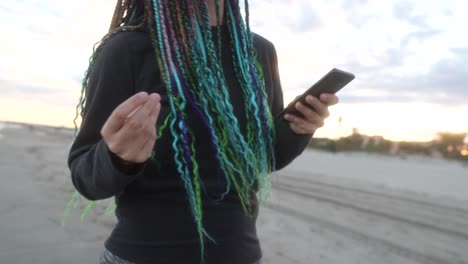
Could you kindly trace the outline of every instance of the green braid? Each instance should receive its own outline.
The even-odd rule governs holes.
[[[76,121],[79,115],[83,117],[85,113],[88,81],[96,59],[108,39],[119,32],[148,28],[162,80],[164,83],[171,112],[158,130],[158,138],[171,136],[176,168],[184,184],[200,242],[202,261],[204,250],[204,238],[214,241],[206,231],[203,224],[202,189],[204,178],[199,172],[199,160],[196,147],[197,137],[188,122],[189,114],[198,116],[209,135],[212,152],[217,161],[220,174],[225,178],[227,185],[222,197],[230,192],[235,191],[246,214],[251,215],[255,208],[251,201],[256,191],[264,192],[269,190],[269,176],[275,166],[274,144],[275,138],[273,118],[268,104],[267,95],[262,69],[257,59],[253,43],[253,35],[250,31],[248,1],[244,1],[246,12],[245,22],[242,17],[238,0],[226,0],[224,14],[230,37],[230,46],[236,78],[243,95],[245,116],[247,121],[245,134],[241,132],[240,123],[234,113],[234,107],[231,103],[228,84],[222,64],[221,28],[218,26],[213,30],[211,26],[206,2],[195,0],[118,0],[108,33],[95,46],[82,82],[82,89],[74,120],[76,137],[79,131]],[[67,206],[62,223],[80,196],[76,191]],[[215,0],[217,25],[220,24],[220,0]],[[157,157],[153,150],[150,160],[160,167]],[[81,217],[83,219],[94,203],[90,202],[86,207]],[[110,203],[106,212],[115,207],[115,203]],[[216,46],[213,37],[214,30],[217,32]]]

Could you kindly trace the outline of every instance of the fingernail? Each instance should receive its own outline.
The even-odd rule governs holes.
[[[153,93],[149,95],[151,100],[156,101],[160,100],[159,99],[159,96],[157,94]]]
[[[145,92],[140,92],[136,94],[136,96],[137,98],[142,100],[145,99],[146,99],[147,95],[147,93]]]

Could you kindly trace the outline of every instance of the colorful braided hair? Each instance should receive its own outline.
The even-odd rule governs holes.
[[[202,205],[203,176],[199,174],[198,154],[195,144],[197,139],[187,120],[187,113],[196,113],[208,132],[211,142],[210,147],[217,161],[218,173],[225,178],[227,185],[221,199],[229,192],[235,191],[246,214],[251,214],[253,206],[250,201],[257,189],[261,198],[269,193],[269,175],[275,166],[274,145],[274,125],[266,94],[264,78],[261,67],[256,58],[249,22],[248,0],[244,0],[245,10],[245,22],[241,13],[239,0],[225,0],[225,19],[230,37],[230,47],[238,84],[243,94],[245,114],[247,119],[245,134],[241,133],[240,126],[229,97],[227,81],[221,63],[221,41],[218,26],[218,51],[215,47],[212,29],[210,25],[206,1],[194,0],[118,0],[109,31],[94,51],[83,81],[82,92],[75,119],[75,133],[77,133],[76,121],[79,115],[83,116],[89,76],[96,58],[108,38],[118,32],[145,28],[149,29],[152,43],[163,81],[165,85],[170,109],[170,113],[165,120],[164,125],[159,128],[158,136],[162,137],[162,130],[170,132],[176,167],[184,185],[201,244],[202,254],[205,237],[213,240],[204,229]],[[65,217],[80,195],[76,191],[66,208]],[[90,202],[82,214],[82,219],[94,204]],[[216,9],[219,10],[219,0],[216,0]],[[150,160],[156,161],[154,152]],[[112,211],[114,205],[108,207],[108,211]],[[218,23],[220,16],[217,10]]]

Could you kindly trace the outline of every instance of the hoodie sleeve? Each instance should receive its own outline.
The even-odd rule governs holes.
[[[78,192],[88,199],[95,200],[109,198],[122,192],[126,186],[138,177],[144,170],[146,163],[127,165],[116,155],[110,151],[100,132],[105,122],[115,108],[135,92],[134,70],[131,52],[132,46],[129,41],[131,32],[123,32],[115,35],[105,41],[97,55],[96,59],[90,70],[90,76],[85,97],[86,102],[83,112],[83,119],[77,135],[69,151],[68,160],[72,181]]]
[[[285,120],[283,116],[278,114],[284,109],[283,94],[279,73],[278,60],[275,47],[271,45],[269,57],[270,57],[272,79],[273,81],[273,88],[272,113],[274,118],[276,135],[275,151],[276,157],[276,165],[275,170],[279,170],[285,167],[289,164],[305,150],[312,137],[310,134],[302,135],[297,134],[290,129],[289,125],[289,121]]]

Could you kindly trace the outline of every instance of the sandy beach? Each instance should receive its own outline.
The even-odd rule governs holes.
[[[263,204],[258,222],[258,229],[266,264],[287,263],[367,264],[384,263],[413,264],[417,263],[454,264],[468,263],[468,167],[461,163],[425,157],[393,157],[370,155],[360,153],[334,154],[307,150],[287,168],[273,174],[272,198]],[[115,221],[112,215],[103,216],[107,201],[100,202],[89,214],[83,223],[79,220],[82,209],[86,204],[82,203],[73,211],[65,226],[61,226],[60,219],[73,190],[66,162],[67,153],[73,138],[73,132],[67,129],[6,123],[0,123],[0,176],[2,180],[0,187],[0,263],[74,264],[96,263],[103,244]]]

